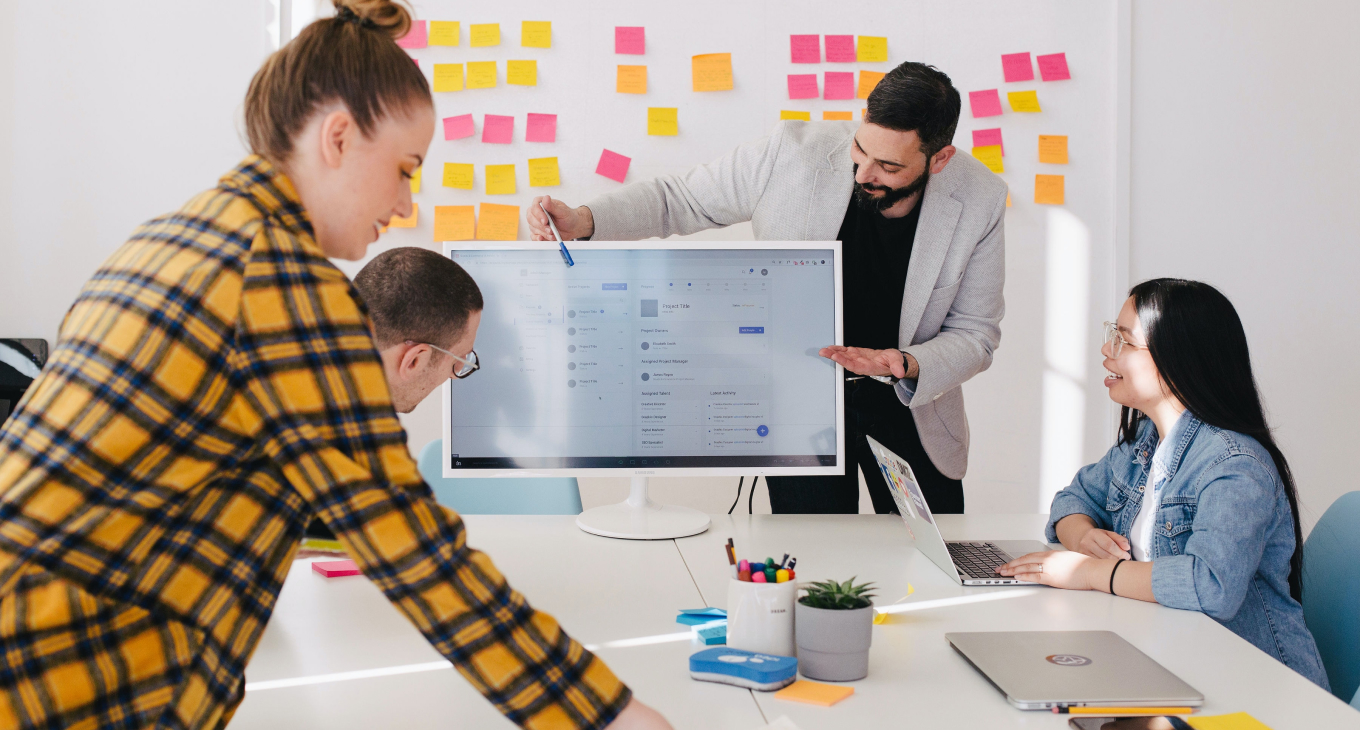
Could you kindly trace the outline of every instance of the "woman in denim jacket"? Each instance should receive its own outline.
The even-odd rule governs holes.
[[[1219,291],[1203,283],[1159,278],[1134,286],[1115,323],[1107,323],[1103,353],[1110,398],[1123,406],[1118,444],[1096,463],[1079,470],[1072,484],[1054,496],[1047,532],[1048,541],[1059,540],[1068,550],[1026,554],[997,570],[1001,574],[1062,588],[1094,590],[1204,613],[1323,688],[1329,686],[1314,640],[1304,623],[1301,602],[1301,539],[1295,486],[1289,467],[1270,434],[1253,378],[1245,334],[1234,307]]]

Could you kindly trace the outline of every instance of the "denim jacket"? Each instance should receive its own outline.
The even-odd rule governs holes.
[[[1301,605],[1290,596],[1288,576],[1295,543],[1290,506],[1271,456],[1254,438],[1208,425],[1186,412],[1177,430],[1158,507],[1151,549],[1153,594],[1158,603],[1173,608],[1200,611],[1325,689],[1329,684],[1313,638],[1305,625]],[[1055,523],[1070,514],[1086,514],[1100,527],[1128,537],[1141,504],[1159,434],[1150,419],[1144,419],[1133,444],[1117,444],[1100,461],[1080,469],[1071,485],[1055,495],[1046,532],[1049,542],[1057,542]]]

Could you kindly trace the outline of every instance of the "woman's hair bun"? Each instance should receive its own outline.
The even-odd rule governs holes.
[[[333,0],[338,18],[346,15],[346,9],[363,24],[382,31],[397,40],[407,34],[412,24],[411,13],[404,4],[391,0]]]

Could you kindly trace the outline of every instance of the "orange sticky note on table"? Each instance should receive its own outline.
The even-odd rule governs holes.
[[[696,92],[729,90],[733,89],[733,78],[730,53],[717,53],[696,55],[692,57],[692,90]]]
[[[1268,726],[1256,719],[1246,712],[1239,712],[1230,714],[1213,716],[1192,716],[1184,718],[1184,722],[1196,730],[1271,730]]]
[[[856,98],[863,99],[867,99],[872,91],[886,74],[867,70],[860,70],[859,81]]]
[[[1064,181],[1064,175],[1049,175],[1037,174],[1035,185],[1035,203],[1044,204],[1063,205],[1065,200]]]
[[[799,680],[779,691],[774,694],[774,698],[830,707],[854,694],[854,687],[850,686],[835,685]]]
[[[644,94],[647,92],[647,65],[619,65],[617,69],[616,93]]]
[[[1068,137],[1064,135],[1039,135],[1039,162],[1051,164],[1068,164]]]
[[[1013,112],[1022,112],[1037,113],[1042,111],[1038,100],[1036,91],[1024,91],[1008,92],[1007,97]]]
[[[412,212],[410,216],[405,218],[395,217],[389,219],[388,227],[393,228],[413,228],[417,226],[418,218],[418,204],[412,203]]]
[[[843,120],[850,121],[853,117],[851,111],[824,111],[822,115],[822,120]]]
[[[476,240],[517,240],[518,234],[519,206],[488,203],[481,203],[476,228]]]
[[[811,112],[805,111],[781,110],[780,115],[781,120],[811,121]]]
[[[435,206],[434,242],[472,240],[474,236],[475,226],[474,206]]]

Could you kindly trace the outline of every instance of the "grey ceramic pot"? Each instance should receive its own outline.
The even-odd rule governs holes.
[[[800,673],[810,679],[830,681],[850,681],[865,678],[868,670],[868,656],[872,638],[873,606],[849,610],[814,609],[798,601],[795,608],[795,630]]]

